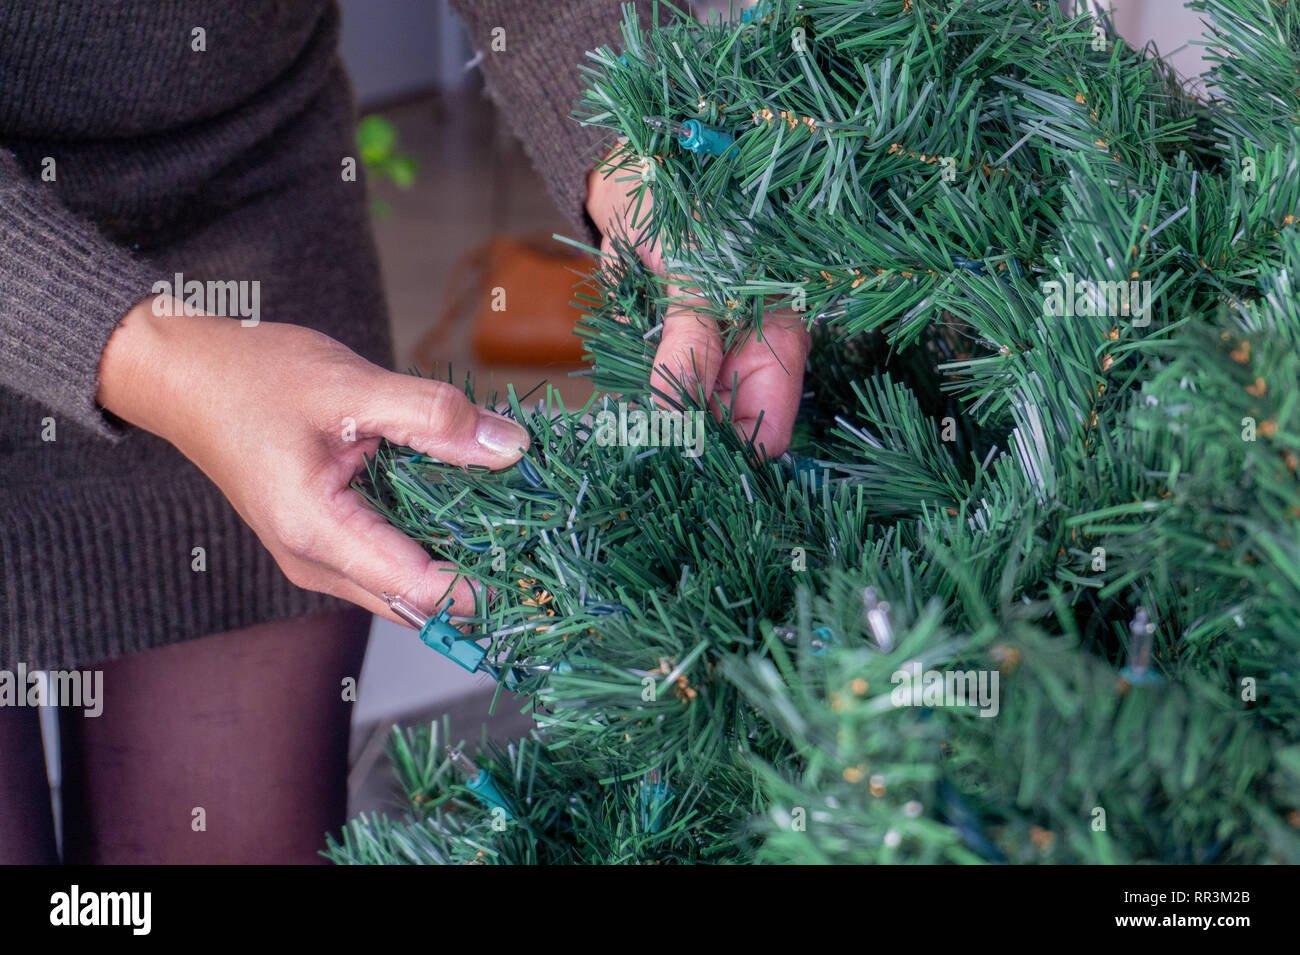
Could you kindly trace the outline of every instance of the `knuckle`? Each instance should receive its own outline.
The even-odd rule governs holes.
[[[651,271],[660,276],[666,276],[667,271],[661,244],[656,241],[651,244],[642,248],[640,253],[643,264]]]
[[[422,396],[419,411],[419,419],[423,424],[426,434],[433,436],[445,435],[453,432],[466,421],[466,412],[472,408],[464,393],[451,384],[443,382],[429,382]]]
[[[299,588],[316,591],[321,590],[316,575],[309,566],[293,558],[279,557],[277,562],[285,576],[291,583]]]
[[[276,544],[274,551],[287,554],[291,559],[288,563],[297,564],[304,559],[315,557],[319,548],[319,535],[311,524],[291,515],[296,514],[296,510],[287,508],[274,508],[269,521],[269,533]]]

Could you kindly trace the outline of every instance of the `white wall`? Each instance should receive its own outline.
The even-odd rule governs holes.
[[[1179,0],[1114,0],[1114,20],[1117,32],[1133,46],[1140,47],[1153,40],[1160,55],[1174,65],[1181,78],[1192,79],[1209,67],[1203,60],[1204,47],[1193,44],[1201,39],[1203,28],[1200,15],[1184,7]]]
[[[362,107],[396,99],[430,89],[455,87],[466,79],[464,65],[472,56],[462,28],[445,0],[340,0],[342,15],[342,31],[340,47]]]

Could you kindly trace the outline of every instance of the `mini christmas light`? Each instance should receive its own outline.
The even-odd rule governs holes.
[[[508,820],[513,817],[512,807],[500,790],[494,778],[488,773],[479,768],[472,760],[457,749],[449,749],[448,754],[449,761],[466,776],[465,785],[484,806],[490,809],[500,809]]]
[[[735,154],[734,136],[724,130],[706,126],[693,118],[680,123],[662,117],[644,116],[643,121],[653,127],[665,130],[676,136],[680,145],[689,151],[718,156],[730,156]]]

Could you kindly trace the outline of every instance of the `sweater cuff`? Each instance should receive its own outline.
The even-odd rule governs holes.
[[[93,225],[70,212],[57,198],[54,185],[38,182],[25,175],[10,151],[0,148],[0,354],[0,384],[48,407],[56,417],[70,420],[103,437],[117,441],[123,433],[96,403],[100,356],[116,326],[131,308],[149,296],[154,277],[147,266],[101,236]]]
[[[621,46],[624,5],[613,0],[569,0],[563,3],[534,4],[511,0],[452,0],[452,5],[462,17],[476,50],[483,54],[483,69],[487,91],[522,143],[532,163],[540,171],[555,202],[576,229],[579,239],[598,248],[600,237],[586,212],[587,175],[616,143],[611,131],[580,125],[571,115],[584,83],[579,67],[586,62],[586,52],[606,45]],[[651,23],[652,3],[641,0],[635,6],[644,27]]]

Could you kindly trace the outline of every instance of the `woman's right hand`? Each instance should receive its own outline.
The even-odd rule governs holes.
[[[453,465],[480,465],[497,470],[515,463],[530,443],[526,431],[515,422],[476,407],[453,385],[391,372],[371,364],[335,340],[305,327],[265,322],[249,327],[234,319],[206,315],[186,316],[177,302],[174,317],[155,315],[151,298],[132,309],[111,336],[100,361],[99,404],[119,417],[169,441],[216,483],[295,585],[335,595],[396,621],[381,594],[395,592],[429,613],[439,608],[456,579],[451,565],[433,562],[419,545],[392,527],[349,486],[383,437]],[[455,614],[473,614],[471,587],[463,580],[454,588]]]
[[[769,308],[764,318],[761,337],[752,331],[729,352],[723,349],[723,337],[715,321],[707,315],[707,301],[682,284],[682,277],[668,274],[660,242],[652,236],[636,247],[643,264],[664,281],[666,297],[673,303],[664,309],[662,333],[653,363],[651,388],[672,396],[683,386],[689,394],[701,388],[715,417],[721,418],[723,408],[730,408],[734,427],[744,438],[751,438],[773,458],[789,448],[803,390],[803,378],[812,340],[805,316],[789,309]],[[616,260],[614,236],[630,241],[640,237],[651,217],[653,198],[647,189],[638,206],[639,168],[619,149],[588,173],[586,209],[602,236],[601,254],[611,261]]]

